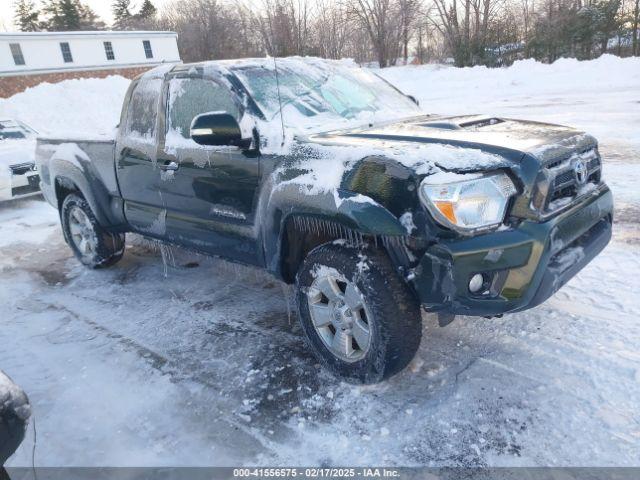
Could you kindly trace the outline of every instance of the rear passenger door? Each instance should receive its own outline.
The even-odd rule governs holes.
[[[124,118],[116,144],[116,172],[121,195],[124,201],[125,215],[129,223],[136,231],[161,238],[164,234],[164,221],[165,211],[160,189],[161,181],[161,170],[157,162],[158,113],[161,100],[162,78],[143,78],[132,86]]]
[[[175,163],[175,170],[165,175],[165,180],[160,185],[167,211],[167,233],[171,240],[211,253],[217,254],[250,264],[260,264],[260,256],[254,227],[259,179],[259,160],[255,154],[247,153],[236,147],[199,146],[190,137],[190,126],[196,115],[212,112],[226,112],[239,119],[242,113],[240,103],[227,83],[221,79],[187,77],[170,79],[166,88],[167,106],[163,132],[165,136],[159,161],[163,166]]]

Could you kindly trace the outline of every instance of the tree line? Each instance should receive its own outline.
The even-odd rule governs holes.
[[[133,11],[130,0],[117,0],[112,3],[112,9],[115,20],[114,24],[109,26],[87,5],[80,0],[43,0],[39,2],[32,0],[16,0],[14,4],[14,23],[19,30],[24,32],[55,31],[105,30],[109,28],[120,29],[131,29],[141,27],[155,27],[157,10],[150,0],[144,0],[138,11]]]
[[[156,29],[177,31],[181,55],[184,61],[262,56],[312,55],[328,58],[352,58],[361,63],[373,62],[383,67],[400,63],[446,61],[459,66],[485,65],[494,66],[508,64],[519,58],[532,58],[549,63],[563,56],[589,60],[607,52],[622,55],[640,55],[638,37],[640,9],[640,0],[229,0],[174,0],[159,10],[150,1],[114,0],[112,6],[115,29]],[[16,0],[15,5],[15,24],[21,31],[98,30],[108,27],[82,0]]]

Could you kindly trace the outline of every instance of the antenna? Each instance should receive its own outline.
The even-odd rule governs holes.
[[[279,111],[281,120],[282,136],[282,140],[281,147],[283,147],[285,143],[285,131],[283,114],[281,97],[279,79],[278,70],[277,65],[276,58],[274,55],[273,59],[274,63],[276,81],[279,106]]]

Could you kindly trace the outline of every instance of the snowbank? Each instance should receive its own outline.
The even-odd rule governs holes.
[[[131,81],[121,76],[111,76],[103,79],[73,79],[54,84],[44,83],[6,99],[0,99],[0,118],[8,118],[19,119],[44,135],[64,135],[70,132],[75,135],[109,135],[118,124],[124,96]]]
[[[489,68],[482,66],[459,68],[443,65],[431,65],[394,67],[377,71],[386,79],[404,87],[413,87],[422,98],[430,98],[452,93],[466,95],[481,93],[482,97],[504,97],[510,94],[525,94],[531,96],[537,93],[549,93],[589,91],[602,88],[603,93],[611,89],[634,85],[640,87],[640,58],[622,58],[611,55],[603,55],[597,59],[588,61],[581,61],[574,59],[561,59],[551,64],[541,63],[531,59],[517,61],[512,66],[504,68]],[[460,98],[451,98],[450,101],[460,102]]]
[[[569,125],[586,131],[610,142],[629,143],[640,147],[640,110],[638,94],[640,90],[640,58],[621,58],[609,54],[588,62],[571,59],[561,59],[552,64],[544,64],[531,60],[518,61],[508,68],[492,69],[480,66],[468,68],[458,68],[441,65],[410,66],[394,67],[377,72],[408,94],[415,96],[420,102],[422,108],[429,113],[456,114],[478,113],[536,120]]]

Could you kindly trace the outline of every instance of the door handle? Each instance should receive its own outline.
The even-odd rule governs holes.
[[[178,170],[179,166],[178,162],[172,161],[168,161],[158,167],[162,170],[165,171],[174,171]]]

